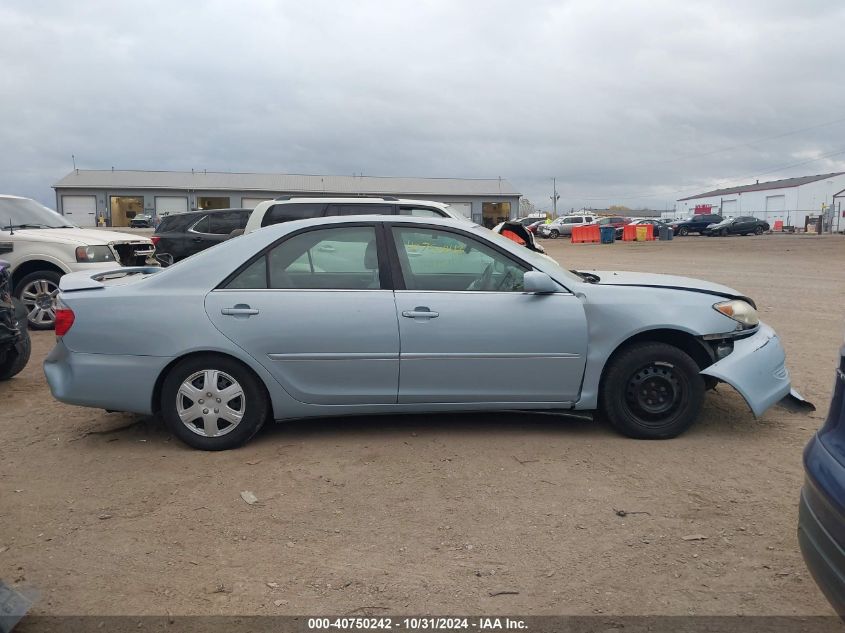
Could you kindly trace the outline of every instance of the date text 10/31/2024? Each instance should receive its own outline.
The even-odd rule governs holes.
[[[403,618],[381,617],[342,617],[338,618],[309,618],[307,622],[308,629],[315,630],[401,630],[408,631],[441,630],[522,630],[527,629],[526,623],[520,619],[493,617],[463,618],[459,617],[407,617]]]

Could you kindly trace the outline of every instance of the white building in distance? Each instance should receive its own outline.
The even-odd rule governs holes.
[[[753,216],[766,221],[771,225],[780,220],[787,226],[803,228],[807,217],[825,216],[825,230],[845,231],[845,219],[842,215],[845,210],[845,172],[832,173],[785,179],[715,190],[683,198],[677,201],[675,217],[688,217],[697,212],[716,213],[726,217]]]

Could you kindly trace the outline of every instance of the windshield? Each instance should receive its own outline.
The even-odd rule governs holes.
[[[77,228],[73,224],[54,211],[28,198],[0,198],[0,227],[5,230],[20,228]]]

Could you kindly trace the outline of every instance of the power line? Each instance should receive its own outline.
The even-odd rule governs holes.
[[[722,186],[735,181],[751,179],[807,164],[835,156],[845,154],[845,147],[833,152],[814,158],[782,166],[766,171],[727,179],[710,186],[711,189],[718,189]],[[608,197],[586,197],[574,195],[569,197],[581,199],[588,201],[595,201],[617,199],[626,199],[624,200],[664,197],[666,195],[684,193],[689,193],[695,191],[685,187],[682,189],[668,192],[664,194],[659,194],[651,193],[647,194],[615,195]]]

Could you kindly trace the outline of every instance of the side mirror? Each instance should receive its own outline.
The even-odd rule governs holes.
[[[231,231],[226,239],[228,240],[242,235],[244,234],[244,229],[235,229]]]
[[[538,294],[548,294],[558,292],[560,287],[550,276],[545,273],[538,271],[529,271],[524,274],[523,283],[524,292]]]
[[[162,253],[158,254],[155,254],[155,259],[160,263],[162,267],[167,267],[173,265],[174,259],[172,255],[168,253]]]

